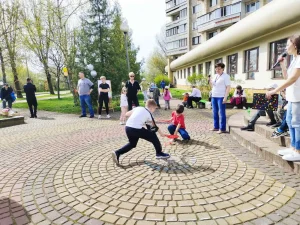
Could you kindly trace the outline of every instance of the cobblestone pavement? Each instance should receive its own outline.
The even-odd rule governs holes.
[[[3,129],[0,130],[0,225],[18,224],[62,224],[67,225],[74,224],[97,225],[105,224],[148,225],[179,225],[252,224],[300,224],[300,176],[286,172],[256,157],[250,152],[233,141],[228,134],[219,135],[208,130],[212,127],[211,110],[186,110],[186,126],[193,140],[186,142],[178,142],[174,145],[166,145],[163,150],[173,155],[169,161],[156,160],[153,147],[150,143],[141,140],[136,148],[121,158],[122,166],[118,167],[112,163],[111,151],[123,146],[127,141],[123,127],[119,125],[117,112],[112,120],[80,119],[74,115],[64,115],[46,112],[40,113],[40,119],[26,119],[27,124]],[[170,111],[159,110],[156,114],[157,118],[165,119],[169,117]],[[167,124],[161,124],[161,129],[167,131]],[[228,116],[237,111],[227,110]],[[168,141],[161,138],[163,145]]]

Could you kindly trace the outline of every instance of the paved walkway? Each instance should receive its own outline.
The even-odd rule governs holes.
[[[54,224],[69,225],[73,224],[96,225],[106,224],[147,225],[185,225],[246,224],[297,224],[300,219],[300,176],[290,173],[286,173],[265,161],[259,159],[250,152],[234,142],[228,134],[218,135],[208,130],[212,127],[211,110],[186,110],[186,124],[192,140],[186,143],[179,142],[163,148],[173,156],[169,161],[156,160],[152,145],[142,140],[138,144],[137,148],[121,158],[121,168],[112,164],[111,151],[123,146],[127,141],[123,127],[117,121],[119,114],[115,113],[111,120],[81,119],[74,115],[66,115],[44,112],[39,112],[39,119],[26,119],[27,124],[8,128],[0,129],[0,225],[18,224],[35,224],[39,225]],[[165,119],[169,117],[171,111],[159,110],[156,114],[157,118]],[[160,124],[161,128],[166,131],[167,124]],[[236,111],[228,111],[229,116]],[[163,144],[167,139],[161,139]]]

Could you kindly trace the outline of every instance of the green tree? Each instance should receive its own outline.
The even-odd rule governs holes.
[[[34,53],[39,60],[43,67],[47,80],[50,94],[54,94],[54,91],[51,79],[51,75],[49,69],[49,51],[51,43],[50,35],[51,23],[52,12],[48,9],[50,6],[49,0],[45,5],[43,0],[35,0],[33,1],[29,1],[24,4],[22,16],[24,27],[26,31],[24,38],[24,43],[27,48]]]
[[[20,4],[18,0],[10,0],[12,1],[1,2],[0,5],[0,26],[1,32],[3,36],[4,43],[8,53],[8,57],[14,79],[14,82],[18,98],[23,98],[22,93],[18,75],[17,68],[16,60],[17,60],[16,50],[18,38],[20,37],[20,25],[19,27],[20,19]],[[3,70],[3,65],[2,67],[2,72]]]
[[[97,79],[101,76],[106,76],[107,80],[111,80],[113,94],[114,93],[120,94],[121,82],[128,79],[128,75],[126,57],[126,48],[124,40],[124,35],[120,28],[122,22],[121,15],[121,10],[119,5],[109,6],[108,1],[106,0],[90,0],[91,6],[86,15],[82,17],[82,29],[78,37],[79,63],[81,70],[85,71],[88,76],[95,84],[95,91],[92,92],[92,98],[94,102],[97,100],[98,91],[97,84]],[[136,60],[138,49],[132,45],[130,34],[128,38],[129,52],[129,58],[131,70],[136,74],[136,79],[139,80],[141,63]],[[92,64],[97,72],[97,77],[93,78],[89,76],[89,72],[86,68],[86,64]]]
[[[148,59],[147,62],[147,68],[146,70],[149,77],[150,75],[150,80],[152,80],[158,75],[165,74],[165,68],[167,64],[167,59],[162,52],[157,49],[155,49],[151,54]]]

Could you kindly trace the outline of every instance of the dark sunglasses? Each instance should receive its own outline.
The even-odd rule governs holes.
[[[136,77],[134,76],[129,76],[132,77]]]

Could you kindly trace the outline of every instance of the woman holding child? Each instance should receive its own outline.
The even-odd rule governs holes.
[[[272,91],[267,92],[267,97],[271,97],[271,95],[275,94],[285,89],[286,89],[286,99],[288,102],[286,120],[289,128],[291,141],[291,147],[287,149],[277,151],[279,155],[283,156],[282,158],[288,161],[300,161],[300,35],[294,35],[288,39],[286,48],[289,55],[293,55],[293,60],[288,68],[287,68],[285,59],[281,57],[279,60],[281,60],[280,64],[282,69],[283,75],[287,80],[283,84]]]

